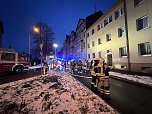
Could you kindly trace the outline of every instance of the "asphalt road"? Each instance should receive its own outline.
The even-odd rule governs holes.
[[[35,71],[37,72],[24,72],[20,74],[16,74],[12,72],[4,73],[2,74],[1,72],[0,77],[0,85],[3,84],[16,81],[19,80],[20,80],[33,77],[39,75],[40,75],[40,71]]]
[[[148,89],[140,86],[140,87],[126,82],[111,78],[110,79],[110,90],[111,98],[113,98],[109,101],[107,103],[114,108],[119,112],[123,114],[152,114],[152,89]],[[87,87],[90,89],[90,86],[91,78],[80,77],[77,75],[73,76]],[[85,75],[87,74],[82,74]]]

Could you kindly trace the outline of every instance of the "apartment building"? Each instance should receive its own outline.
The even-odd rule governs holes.
[[[92,25],[86,30],[87,44],[87,59],[90,61],[96,58],[102,57],[111,66],[116,69],[127,70],[129,70],[137,72],[145,72],[152,73],[152,59],[151,50],[152,44],[151,31],[152,33],[151,26],[152,20],[151,16],[152,16],[151,8],[152,1],[150,0],[119,0],[108,12],[103,15]]]

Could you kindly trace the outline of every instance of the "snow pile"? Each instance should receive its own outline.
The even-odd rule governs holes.
[[[145,76],[133,75],[124,74],[115,72],[110,72],[110,75],[116,77],[125,79],[136,82],[141,84],[145,84],[149,86],[152,86],[152,77]]]
[[[62,73],[60,72],[50,71],[50,74],[47,76],[40,76],[9,83],[7,84],[0,85],[0,113],[3,114],[34,114],[106,114],[116,114],[117,112],[108,105],[101,99],[87,88],[83,86],[83,85],[68,74],[63,72]]]

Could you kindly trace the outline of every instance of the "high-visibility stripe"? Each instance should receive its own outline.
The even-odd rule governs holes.
[[[111,94],[109,93],[103,93],[109,95]]]
[[[91,84],[94,84],[92,81]]]
[[[108,90],[104,90],[104,92],[111,92]]]

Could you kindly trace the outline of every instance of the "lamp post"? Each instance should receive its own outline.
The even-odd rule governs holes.
[[[54,42],[53,46],[55,49],[55,59],[56,57],[56,48],[59,46],[55,43]]]
[[[40,46],[40,50],[41,60],[41,78],[42,76],[42,59],[43,53],[42,49],[43,47],[43,43],[40,43],[39,48]]]
[[[28,46],[29,50],[28,48],[29,55],[29,57],[31,53],[30,50],[31,46],[30,48],[31,38],[31,32],[29,32],[28,37],[29,43],[28,41]],[[32,31],[36,33],[39,33],[40,32],[39,28],[35,27],[33,27]]]

